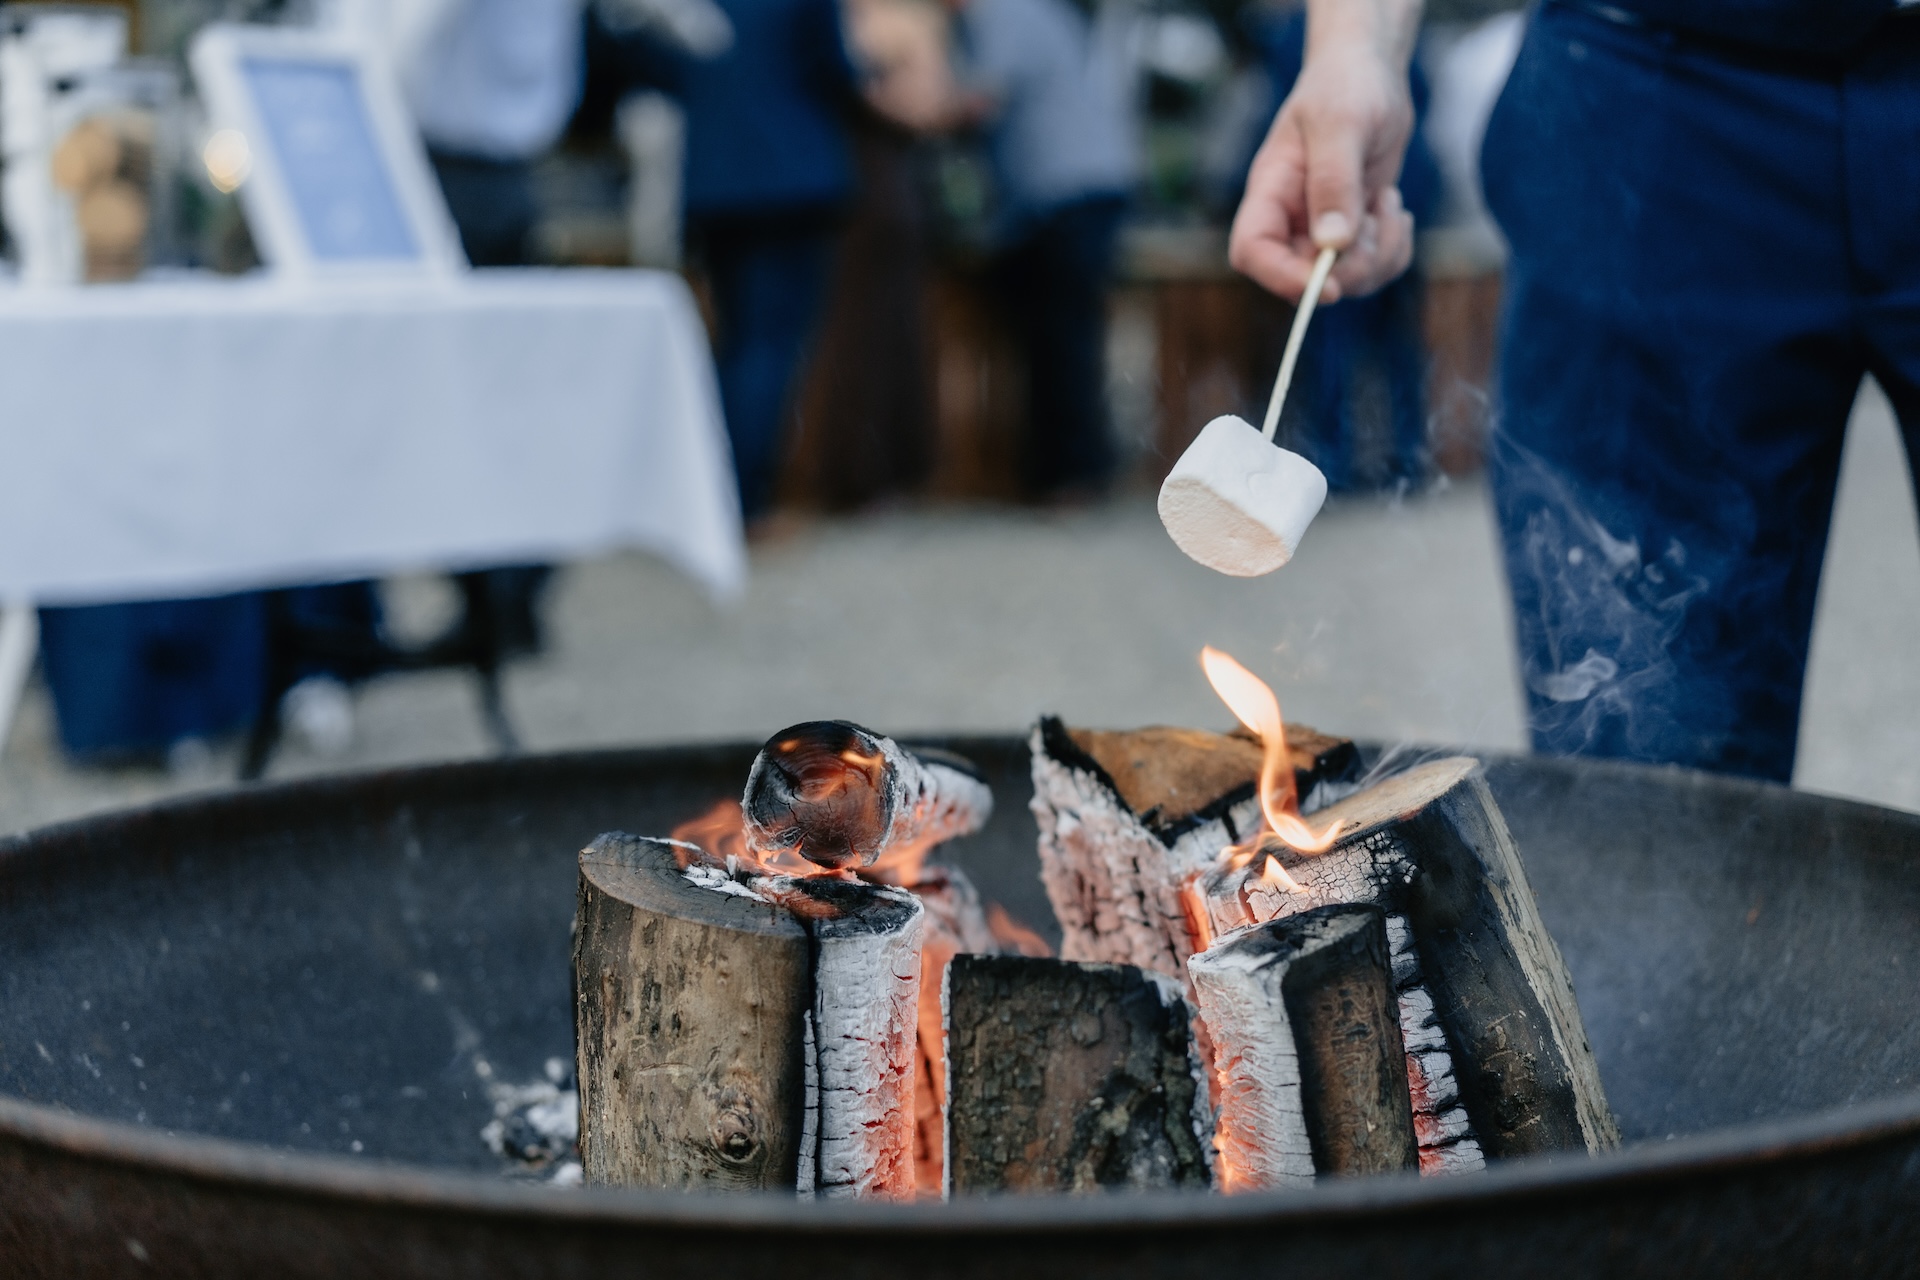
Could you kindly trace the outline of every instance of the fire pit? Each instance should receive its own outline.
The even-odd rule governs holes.
[[[578,848],[602,830],[667,831],[738,788],[756,748],[715,747],[480,763],[278,787],[98,818],[0,845],[0,1274],[391,1275],[870,1275],[1207,1275],[1242,1266],[1424,1275],[1904,1273],[1920,1250],[1920,818],[1723,778],[1579,762],[1491,760],[1488,774],[1570,971],[1625,1147],[1606,1156],[1516,1159],[1460,1179],[1393,1176],[1231,1199],[1183,1192],[899,1205],[561,1189],[519,1181],[480,1138],[502,1098],[537,1095],[552,1059],[572,1054],[569,958]],[[982,893],[1034,924],[1051,919],[1036,863],[1026,743],[1011,739],[952,743],[983,768],[1001,800],[988,827],[953,850]]]

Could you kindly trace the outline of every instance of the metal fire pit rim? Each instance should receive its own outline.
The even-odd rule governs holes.
[[[1682,1139],[1642,1142],[1600,1157],[1542,1156],[1501,1162],[1476,1175],[1436,1179],[1403,1174],[1332,1183],[1306,1191],[1223,1196],[1207,1192],[1158,1191],[1104,1196],[982,1197],[935,1203],[805,1201],[773,1193],[712,1195],[611,1188],[562,1189],[476,1174],[320,1153],[288,1152],[228,1139],[148,1130],[0,1095],[0,1139],[128,1172],[152,1174],[211,1188],[277,1197],[561,1223],[665,1229],[917,1235],[988,1231],[1036,1236],[1098,1228],[1105,1232],[1380,1219],[1613,1195],[1728,1173],[1752,1174],[1797,1160],[1860,1151],[1920,1137],[1920,1090],[1782,1120],[1757,1122]]]
[[[757,741],[719,738],[682,743],[598,748],[390,766],[196,791],[83,815],[0,837],[0,867],[55,842],[102,834],[104,828],[191,818],[204,809],[224,809],[237,816],[274,819],[289,798],[323,801],[333,794],[367,799],[404,788],[416,802],[423,793],[461,791],[492,776],[524,777],[529,773],[550,773],[574,779],[593,770],[622,773],[656,762],[698,767],[704,762],[750,757],[763,745]],[[1448,756],[1471,756],[1486,766],[1515,761],[1568,774],[1651,775],[1685,779],[1691,785],[1761,795],[1795,792],[1778,783],[1683,768],[1604,759],[1539,756],[1458,745],[1400,743],[1395,747],[1408,752],[1407,765]],[[904,733],[898,739],[907,744],[937,746],[964,755],[970,750],[1025,750],[1026,734],[962,733]],[[1862,815],[1913,822],[1920,837],[1920,815],[1826,793],[1797,792]],[[1358,741],[1365,760],[1377,761],[1385,754],[1380,743]]]
[[[1717,1172],[1756,1171],[1804,1158],[1859,1151],[1920,1137],[1920,1089],[1798,1116],[1735,1126],[1668,1142],[1645,1142],[1596,1159],[1565,1155],[1508,1162],[1470,1179],[1376,1178],[1292,1193],[1225,1197],[1163,1192],[1109,1197],[976,1199],[944,1204],[807,1203],[775,1195],[725,1197],[608,1189],[571,1191],[406,1163],[277,1150],[259,1144],[148,1129],[0,1094],[0,1140],[120,1169],[295,1199],[411,1206],[442,1213],[499,1215],[532,1221],[672,1229],[937,1234],[989,1231],[1040,1236],[1062,1231],[1160,1230],[1175,1225],[1368,1219],[1593,1195],[1604,1188],[1654,1187]],[[127,835],[164,835],[166,827],[216,810],[232,825],[282,824],[289,798],[312,804],[350,798],[356,806],[417,805],[499,779],[602,772],[625,775],[662,762],[688,767],[749,756],[759,744],[719,740],[700,743],[595,750],[368,770],[174,797],[0,838],[0,871],[87,854],[89,845]],[[1691,786],[1761,795],[1787,790],[1774,784],[1609,761],[1532,760],[1529,767],[1564,773],[1569,780],[1595,773],[1684,775]],[[981,734],[918,737],[962,751],[1018,752],[1024,737]],[[1822,801],[1920,830],[1920,816],[1824,795]],[[1504,753],[1466,750],[1489,765],[1519,758]]]

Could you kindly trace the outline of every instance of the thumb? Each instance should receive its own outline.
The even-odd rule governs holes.
[[[1317,248],[1345,249],[1351,245],[1360,227],[1363,211],[1364,146],[1361,130],[1343,125],[1324,123],[1306,134],[1308,229]]]

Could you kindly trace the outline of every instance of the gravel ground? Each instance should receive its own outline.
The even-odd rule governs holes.
[[[633,554],[570,565],[551,596],[551,651],[512,670],[506,698],[531,750],[761,736],[792,722],[815,717],[849,717],[889,731],[1020,730],[1045,710],[1088,725],[1227,724],[1195,661],[1202,643],[1225,648],[1275,684],[1288,717],[1349,735],[1515,749],[1523,743],[1520,699],[1486,493],[1478,483],[1459,483],[1404,500],[1354,499],[1329,505],[1294,565],[1264,580],[1228,580],[1189,563],[1166,540],[1144,495],[1068,516],[980,508],[917,510],[813,525],[756,553],[747,597],[723,610],[659,562]],[[1885,399],[1869,391],[1855,416],[1815,637],[1797,785],[1920,810],[1920,789],[1920,541],[1900,446]],[[59,757],[44,690],[35,685],[0,761],[0,832],[162,795],[228,785],[237,751],[229,743],[165,769],[75,770]],[[274,778],[486,753],[469,680],[449,673],[385,679],[361,691],[353,748],[327,760],[293,746],[276,762]],[[445,584],[425,577],[390,584],[397,625],[424,633],[452,607]]]

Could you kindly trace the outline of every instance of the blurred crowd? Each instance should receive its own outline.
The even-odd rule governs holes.
[[[938,271],[959,272],[1012,349],[1021,387],[1012,489],[1028,502],[1072,504],[1101,496],[1135,459],[1116,441],[1109,406],[1107,312],[1131,227],[1185,233],[1201,245],[1230,218],[1261,136],[1301,68],[1306,16],[1293,0],[415,0],[338,0],[337,20],[364,25],[392,52],[474,264],[520,264],[540,255],[541,181],[555,149],[578,157],[615,142],[625,154],[630,257],[689,270],[707,303],[744,517],[757,530],[775,510],[800,417],[815,438],[807,497],[831,508],[857,507],[923,486],[934,460],[932,285]],[[1290,442],[1321,465],[1335,490],[1419,484],[1431,469],[1419,274],[1372,297],[1333,305],[1312,333],[1307,380],[1285,426]],[[1471,0],[1431,7],[1427,53],[1411,70],[1423,124],[1433,104],[1433,146],[1417,136],[1400,181],[1407,205],[1451,269],[1498,267],[1499,245],[1479,202],[1473,152],[1518,33],[1510,3]],[[1196,421],[1153,443],[1167,455]]]
[[[145,44],[174,52],[210,17],[310,22],[341,29],[389,55],[472,265],[484,269],[542,262],[632,262],[685,270],[706,309],[743,516],[751,536],[775,531],[783,497],[844,511],[927,490],[937,468],[952,312],[965,313],[1017,390],[1003,396],[1012,425],[996,492],[1043,506],[1093,502],[1130,477],[1156,478],[1211,412],[1260,413],[1286,308],[1227,273],[1223,237],[1256,150],[1301,67],[1306,16],[1296,0],[317,0],[145,0]],[[42,611],[44,664],[67,747],[82,759],[137,756],[260,723],[264,688],[320,746],[350,721],[349,684],[394,665],[373,583],[288,592]],[[1282,430],[1341,490],[1418,485],[1433,471],[1423,273],[1413,272],[1374,296],[1333,303],[1316,323]],[[1506,0],[1431,5],[1427,46],[1410,73],[1423,127],[1406,159],[1401,188],[1439,271],[1497,272],[1501,248],[1477,196],[1477,139],[1518,37]],[[1255,335],[1241,379],[1222,395],[1162,399],[1162,423],[1144,435],[1115,432],[1109,325],[1116,281],[1141,275],[1142,245],[1178,245],[1176,277],[1234,291],[1226,325]],[[546,565],[516,565],[459,575],[460,616],[422,651],[492,672],[504,658],[538,651]],[[625,243],[612,252],[567,243],[567,217],[617,208]],[[1158,313],[1164,346],[1190,318],[1171,283]]]

